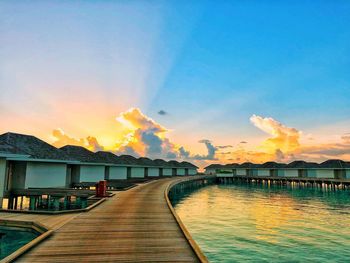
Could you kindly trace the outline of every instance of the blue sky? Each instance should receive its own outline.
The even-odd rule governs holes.
[[[318,134],[321,141],[350,132],[350,15],[350,2],[344,1],[112,1],[1,1],[0,6],[0,109],[1,131],[11,130],[38,134],[48,140],[52,129],[60,128],[76,137],[94,136],[99,137],[108,137],[120,127],[112,128],[116,116],[134,106],[172,131],[167,135],[177,143],[189,147],[197,147],[199,139],[207,139],[222,144],[235,144],[242,140],[256,142],[267,137],[265,133],[251,124],[250,117],[255,114],[264,117],[270,117],[290,127],[294,127],[306,134]],[[157,115],[158,110],[167,111],[167,115]],[[206,149],[202,144],[197,150],[204,153]]]

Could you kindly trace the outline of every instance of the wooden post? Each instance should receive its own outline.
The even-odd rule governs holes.
[[[35,197],[34,196],[30,196],[30,199],[29,210],[35,210]]]

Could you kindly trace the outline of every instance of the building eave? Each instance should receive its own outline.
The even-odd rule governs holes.
[[[33,162],[37,162],[54,163],[63,163],[67,164],[67,160],[63,160],[49,159],[41,159],[26,157],[19,157],[15,158],[13,157],[11,158],[7,158],[7,160],[14,161],[20,161]]]
[[[4,158],[8,159],[13,158],[29,158],[30,156],[31,155],[18,154],[2,153],[0,153],[0,158]]]

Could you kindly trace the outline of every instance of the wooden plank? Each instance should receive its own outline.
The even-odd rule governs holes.
[[[38,215],[27,216],[26,218],[34,219],[46,225],[55,227],[55,232],[50,238],[27,253],[16,261],[21,262],[198,262],[198,258],[192,249],[174,217],[171,213],[164,197],[164,192],[167,186],[175,178],[165,178],[140,185],[136,187],[123,192],[119,192],[113,197],[87,213],[82,213],[72,217],[65,215],[44,216]]]

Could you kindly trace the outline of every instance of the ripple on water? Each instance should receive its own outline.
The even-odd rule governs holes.
[[[238,185],[214,185],[203,188],[185,196],[175,205],[175,209],[196,241],[211,262],[238,262],[242,261],[257,262],[349,262],[350,254],[350,193],[345,191],[331,192],[325,192],[318,189],[269,187]]]

